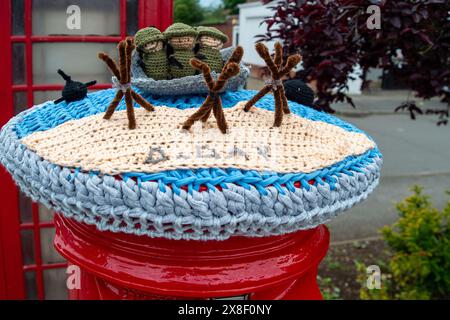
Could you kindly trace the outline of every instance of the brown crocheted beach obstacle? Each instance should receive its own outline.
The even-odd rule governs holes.
[[[126,38],[128,39],[120,41],[118,45],[119,55],[119,68],[115,61],[111,59],[108,54],[102,52],[98,54],[98,57],[105,62],[113,74],[119,81],[116,94],[114,98],[108,107],[106,112],[103,118],[107,120],[111,118],[121,100],[125,95],[125,99],[128,121],[128,125],[129,129],[136,129],[136,121],[134,113],[133,100],[136,102],[148,111],[154,111],[154,107],[141,96],[131,89],[130,80],[131,82],[131,56],[135,46],[131,38]]]
[[[243,50],[241,46],[236,47],[231,56],[226,63],[216,81],[212,78],[210,67],[205,63],[195,58],[190,60],[191,65],[196,69],[202,72],[205,81],[209,90],[209,94],[199,109],[184,122],[182,128],[188,131],[195,122],[201,120],[202,122],[206,122],[212,113],[216,119],[218,127],[222,133],[226,133],[227,129],[227,125],[223,110],[222,103],[219,93],[224,87],[229,79],[235,76],[239,73],[239,64],[243,55]]]
[[[281,79],[291,71],[301,60],[301,56],[297,54],[289,56],[284,66],[282,65],[283,51],[281,43],[277,42],[275,45],[275,54],[273,60],[271,57],[268,48],[262,43],[256,43],[255,48],[258,53],[265,62],[271,74],[271,80],[267,81],[265,86],[250,100],[245,105],[244,111],[248,112],[255,103],[272,90],[275,100],[275,114],[274,127],[280,127],[282,123],[283,115],[291,113],[290,112],[286,96],[283,83]]]

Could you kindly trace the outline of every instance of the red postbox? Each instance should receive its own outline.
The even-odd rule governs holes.
[[[322,299],[316,280],[318,265],[325,255],[329,245],[329,232],[324,225],[312,229],[279,236],[254,238],[236,237],[223,241],[172,240],[99,231],[95,228],[66,218],[61,215],[55,215],[56,230],[55,247],[72,265],[77,266],[79,288],[72,288],[69,295],[71,299],[204,299],[227,297],[241,297],[253,300],[262,299]]]

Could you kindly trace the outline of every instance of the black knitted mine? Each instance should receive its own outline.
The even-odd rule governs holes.
[[[82,83],[77,81],[73,81],[70,76],[60,69],[58,69],[58,73],[66,82],[66,83],[61,93],[62,97],[54,101],[55,104],[64,101],[68,102],[72,102],[84,99],[87,96],[88,88],[96,83],[96,80],[85,83]]]
[[[62,92],[62,96],[66,102],[71,102],[80,100],[85,98],[87,94],[88,90],[86,85],[83,83],[75,81],[70,81],[68,82],[67,82]]]

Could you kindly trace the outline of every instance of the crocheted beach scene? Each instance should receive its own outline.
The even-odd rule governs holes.
[[[366,133],[335,117],[287,100],[282,79],[301,61],[301,56],[296,54],[284,58],[281,44],[275,44],[273,56],[262,42],[255,47],[270,72],[270,77],[260,91],[242,90],[248,70],[242,63],[243,51],[241,47],[220,49],[226,39],[214,29],[175,24],[162,32],[154,28],[141,29],[134,39],[125,39],[118,44],[119,58],[117,62],[104,52],[97,55],[114,76],[113,88],[87,93],[88,84],[70,82],[70,77],[60,72],[68,84],[61,99],[36,106],[13,117],[0,131],[0,161],[11,174],[22,191],[34,200],[67,217],[105,230],[172,239],[205,240],[224,240],[237,235],[252,237],[277,235],[318,226],[365,199],[378,185],[383,158],[375,143]]]
[[[383,157],[370,137],[350,124],[328,114],[321,113],[288,100],[291,114],[285,116],[281,127],[270,129],[274,113],[274,98],[270,95],[262,97],[248,113],[239,109],[257,93],[253,91],[226,92],[221,96],[225,115],[229,123],[230,135],[238,126],[232,113],[257,119],[268,127],[260,131],[290,130],[291,121],[305,124],[305,132],[310,135],[308,123],[313,127],[322,125],[323,129],[316,128],[320,146],[315,145],[308,162],[314,161],[319,169],[308,172],[299,171],[290,173],[249,169],[209,167],[168,170],[149,172],[124,171],[114,175],[72,166],[76,158],[70,158],[72,165],[60,165],[41,156],[23,143],[37,134],[51,134],[85,121],[121,128],[110,143],[113,146],[122,133],[137,135],[147,122],[154,126],[158,118],[171,110],[174,114],[185,115],[202,103],[205,96],[185,96],[175,99],[165,99],[142,95],[155,109],[154,113],[136,107],[137,127],[132,130],[127,129],[126,103],[122,100],[111,120],[101,119],[109,103],[114,97],[116,90],[102,90],[89,94],[85,99],[67,104],[63,103],[56,105],[50,101],[34,107],[12,118],[0,131],[0,161],[11,174],[21,190],[35,201],[65,216],[87,224],[95,225],[98,229],[172,239],[207,240],[224,240],[234,236],[270,236],[315,227],[335,217],[366,198],[378,185]],[[359,150],[343,153],[332,161],[323,162],[317,152],[331,154],[337,150],[326,152],[324,145],[337,143],[342,137],[352,145],[359,145]],[[193,139],[207,129],[219,140],[228,137],[218,130],[216,122],[211,119],[203,126],[202,122],[195,123],[189,132]],[[144,151],[147,162],[155,161],[154,166],[163,164],[161,150],[152,149],[153,141],[161,138],[159,132],[157,137],[146,136],[147,147]],[[98,139],[96,130],[89,126],[91,135],[73,139],[79,147],[89,139]],[[341,135],[328,134],[329,143],[322,144],[320,136],[332,128]],[[306,139],[306,134],[281,142],[283,143]],[[127,139],[125,146],[134,148],[133,139]],[[97,155],[97,145],[91,146],[90,154]],[[297,154],[307,159],[306,149]],[[232,143],[248,139],[242,135]],[[212,154],[209,149],[200,149],[201,153]],[[189,133],[178,130],[183,137]],[[114,153],[120,153],[120,143]],[[192,160],[184,160],[184,164],[189,164]]]
[[[204,168],[231,168],[288,173],[304,172],[309,173],[341,161],[347,157],[360,155],[375,147],[374,143],[362,133],[348,132],[341,128],[319,121],[312,121],[292,114],[286,117],[283,127],[271,127],[274,115],[273,111],[254,108],[249,112],[244,111],[245,101],[224,110],[230,129],[226,135],[219,134],[216,122],[197,123],[190,132],[181,129],[181,123],[191,114],[191,109],[180,110],[163,106],[157,107],[155,112],[148,112],[142,108],[136,109],[136,117],[140,120],[136,130],[128,130],[126,111],[118,111],[110,121],[105,121],[102,113],[76,120],[69,121],[49,130],[36,132],[22,139],[22,143],[44,159],[57,165],[89,171],[97,171],[108,174],[119,174],[123,172],[153,173],[168,170]]]

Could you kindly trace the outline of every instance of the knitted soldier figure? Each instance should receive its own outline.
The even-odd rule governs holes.
[[[198,57],[202,60],[207,63],[212,70],[218,73],[221,73],[224,63],[220,51],[223,47],[224,43],[228,42],[228,37],[223,33],[219,30],[213,27],[208,27],[200,26],[197,27],[198,35],[198,39],[199,49],[197,53]]]
[[[164,36],[159,30],[153,27],[148,27],[138,31],[135,36],[135,43],[141,58],[143,70],[148,77],[157,80],[168,79],[168,64],[166,54],[164,47]]]
[[[194,56],[195,41],[197,36],[197,31],[191,26],[181,23],[174,23],[165,30],[164,35],[168,43],[167,46],[167,55],[169,63],[169,72],[173,78],[179,78],[196,74],[196,70],[191,66],[190,61]]]

